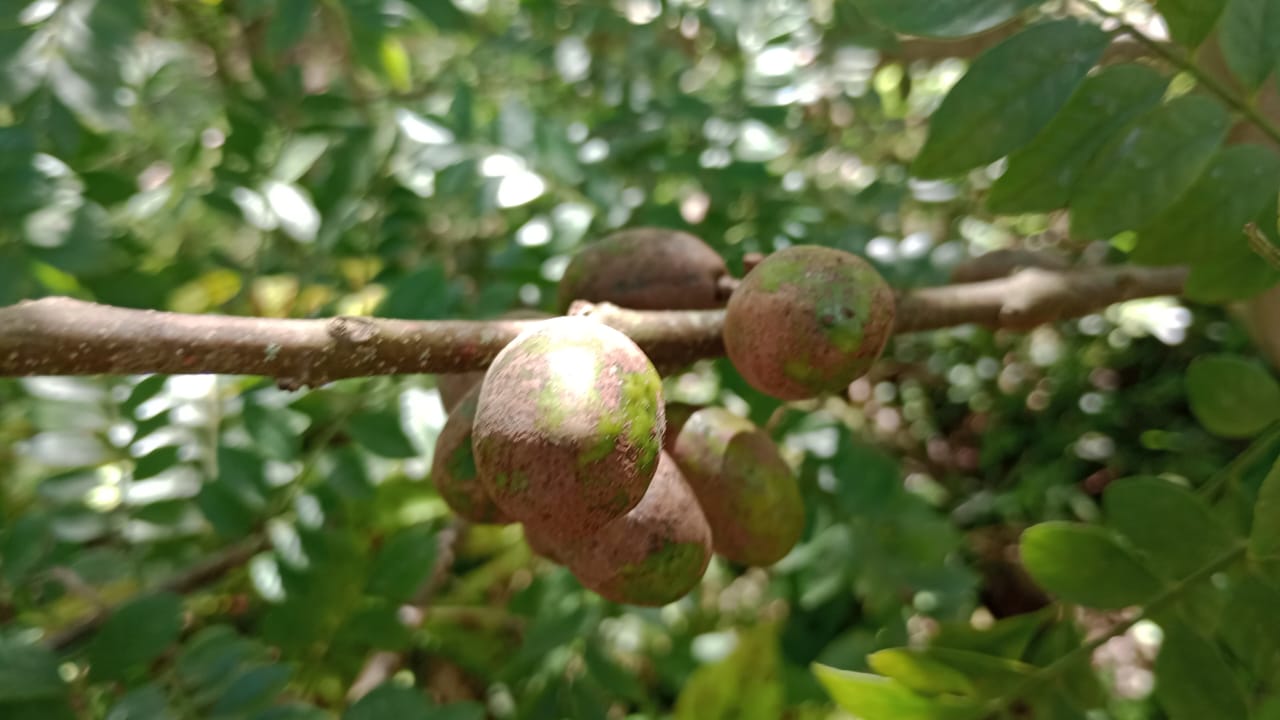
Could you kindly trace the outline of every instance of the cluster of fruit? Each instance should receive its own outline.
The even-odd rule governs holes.
[[[588,317],[568,316],[541,319],[505,347],[485,372],[441,377],[440,387],[449,417],[437,442],[432,477],[442,497],[458,515],[477,523],[521,522],[533,550],[569,569],[586,587],[608,599],[626,604],[663,605],[683,596],[699,583],[714,552],[734,563],[767,567],[786,555],[804,532],[805,512],[796,478],[765,431],[722,408],[665,403],[660,375],[642,349],[623,334]],[[686,233],[653,228],[623,231],[588,246],[573,258],[560,285],[561,306],[579,298],[644,310],[680,310],[725,307],[724,343],[731,362],[751,385],[777,398],[795,400],[843,390],[881,354],[894,322],[894,296],[882,278],[860,257],[815,245],[790,247],[766,258],[735,283],[722,259],[700,239]]]

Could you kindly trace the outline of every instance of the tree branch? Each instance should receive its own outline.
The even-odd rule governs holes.
[[[316,386],[341,378],[394,374],[466,372],[484,369],[505,345],[534,321],[414,321],[359,317],[306,320],[197,315],[120,308],[62,297],[51,297],[0,308],[0,376],[127,374],[194,374],[209,373],[270,376],[289,386]],[[1087,314],[1117,302],[1142,297],[1180,294],[1187,274],[1183,268],[1118,267],[1087,270],[1024,269],[1006,278],[899,292],[896,333],[915,332],[971,323],[1016,330]],[[633,311],[606,304],[577,303],[571,313],[589,316],[630,336],[662,368],[723,355],[723,311]]]

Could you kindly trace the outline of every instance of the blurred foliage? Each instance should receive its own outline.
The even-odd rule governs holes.
[[[663,609],[620,608],[584,591],[567,572],[531,555],[517,527],[460,526],[426,477],[444,415],[432,377],[354,379],[295,393],[243,377],[31,378],[0,382],[0,718],[835,718],[1104,717],[1129,718],[1277,718],[1277,480],[1276,382],[1230,302],[1256,296],[1280,277],[1247,246],[1239,226],[1252,220],[1274,235],[1279,165],[1269,148],[1225,143],[1230,108],[1166,64],[1103,60],[1109,36],[1078,3],[995,0],[21,0],[0,9],[0,304],[57,293],[130,307],[282,317],[364,314],[410,318],[488,318],[518,307],[552,309],[556,282],[575,248],[618,227],[654,225],[701,235],[739,272],[744,254],[812,242],[865,254],[897,288],[944,283],[958,263],[995,249],[1050,251],[1082,268],[1124,261],[1192,265],[1191,302],[1143,299],[1023,335],[965,327],[896,338],[880,364],[843,397],[783,406],[750,389],[725,361],[703,363],[667,380],[669,399],[722,404],[770,429],[799,473],[810,517],[803,542],[772,569],[744,569],[716,559],[698,591]],[[1273,0],[1125,4],[1126,22],[1148,30],[1165,26],[1189,50],[1218,33],[1228,65],[1245,89],[1264,88],[1280,56]],[[1013,21],[1031,25],[979,58],[911,59],[908,40],[960,38]],[[347,695],[376,652],[398,652],[399,670],[355,703]],[[248,543],[250,559],[176,588],[171,581]],[[92,633],[65,634],[106,607],[116,607]]]

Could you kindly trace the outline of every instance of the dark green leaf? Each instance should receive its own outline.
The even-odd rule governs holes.
[[[252,668],[238,675],[225,690],[215,704],[212,711],[214,716],[237,715],[263,708],[272,702],[286,686],[292,673],[292,668],[286,665],[275,664]]]
[[[1064,601],[1102,609],[1115,609],[1142,604],[1160,592],[1161,584],[1134,554],[1103,528],[1063,522],[1045,522],[1027,529],[1022,535],[1020,549],[1022,560],[1029,574],[1041,586]]]
[[[815,665],[813,669],[820,682],[840,708],[864,720],[975,720],[982,715],[977,707],[952,698],[930,698],[917,694],[899,683],[881,676],[840,670],[822,665]]]
[[[287,704],[269,708],[253,715],[251,720],[334,720],[335,716],[328,712],[315,707],[299,704]]]
[[[296,458],[300,448],[300,437],[299,432],[301,416],[283,408],[268,407],[255,403],[246,403],[243,411],[243,415],[246,428],[254,440],[254,444],[264,455],[273,459],[289,461]]]
[[[1000,619],[989,627],[979,629],[967,620],[941,623],[937,635],[932,638],[931,645],[935,647],[955,649],[1014,659],[1021,657],[1031,641],[1051,619],[1051,615],[1044,610]]]
[[[1164,17],[1174,40],[1185,46],[1194,47],[1200,45],[1212,30],[1222,12],[1227,0],[1155,0],[1156,7]]]
[[[1222,52],[1233,73],[1248,90],[1256,91],[1273,71],[1280,60],[1280,0],[1229,0],[1221,22],[1220,35]]]
[[[72,710],[66,697],[54,700],[42,700],[24,701],[13,703],[0,703],[0,716],[6,720],[77,720],[77,716]]]
[[[1080,176],[1071,197],[1071,231],[1074,237],[1105,238],[1124,230],[1138,228],[1175,203],[1195,182],[1206,168],[1224,139],[1230,123],[1227,113],[1217,101],[1198,95],[1185,95],[1146,114],[1116,136],[1096,154]]]
[[[478,703],[470,702],[459,702],[433,708],[430,715],[430,720],[482,720],[486,718],[485,708]]]
[[[177,720],[178,716],[169,709],[168,704],[164,691],[159,685],[149,684],[130,692],[113,705],[106,715],[106,720]]]
[[[1186,390],[1189,405],[1197,420],[1210,432],[1224,437],[1241,438],[1254,436],[1280,417],[1280,383],[1260,364],[1242,357],[1227,355],[1205,355],[1192,360],[1186,374]]]
[[[1085,80],[1064,107],[1030,143],[1010,154],[1007,170],[992,186],[987,199],[988,207],[996,213],[1044,212],[1065,207],[1078,177],[1095,153],[1119,131],[1159,102],[1167,86],[1168,79],[1148,67],[1133,63],[1106,67]]]
[[[0,703],[9,703],[51,699],[63,696],[66,692],[66,687],[58,672],[59,661],[53,653],[41,646],[21,643],[15,639],[0,637]]]
[[[944,99],[931,118],[928,138],[911,168],[915,175],[926,178],[950,176],[993,161],[1024,145],[1040,131],[1065,104],[1107,45],[1110,38],[1095,25],[1072,20],[1060,20],[1033,25],[981,55]]]
[[[874,21],[902,34],[935,37],[956,37],[975,34],[999,25],[1026,8],[1039,4],[1040,0],[854,0],[854,5]]]
[[[1220,524],[1208,505],[1189,490],[1157,478],[1138,477],[1116,481],[1107,486],[1104,497],[1104,507],[1108,524],[1124,535],[1143,556],[1156,573],[1171,581],[1187,576],[1229,552],[1244,539],[1234,537]]]
[[[1266,476],[1259,489],[1254,512],[1248,547],[1250,559],[1272,579],[1280,579],[1280,462],[1277,462]]]
[[[1132,255],[1134,261],[1146,264],[1186,264],[1200,267],[1224,260],[1224,250],[1233,245],[1235,250],[1249,252],[1243,229],[1275,196],[1280,183],[1280,157],[1268,148],[1248,144],[1228,147],[1219,152],[1197,182],[1177,203],[1139,230],[1139,243]]]
[[[403,432],[398,413],[388,411],[362,413],[351,417],[347,425],[348,432],[363,446],[375,454],[390,458],[410,458],[418,454],[409,440]]]
[[[404,529],[391,536],[379,551],[373,562],[369,577],[368,592],[396,602],[404,602],[411,599],[431,575],[434,569],[437,550],[437,539],[433,530],[425,526],[412,526]]]
[[[182,599],[175,594],[162,593],[134,599],[114,611],[100,629],[88,647],[88,658],[94,678],[102,680],[123,679],[134,670],[152,661],[179,637],[183,623]]]
[[[467,18],[455,5],[453,0],[408,0],[411,5],[419,11],[425,19],[443,30],[455,31],[462,29],[466,26]]]
[[[267,47],[273,53],[279,53],[296,45],[306,33],[310,24],[312,15],[315,11],[314,0],[280,0],[268,26],[267,35]]]
[[[133,479],[138,480],[152,477],[178,464],[180,448],[176,446],[171,445],[159,448],[138,459],[134,468]]]
[[[1230,597],[1221,614],[1225,621],[1220,623],[1219,631],[1226,646],[1256,677],[1273,677],[1280,668],[1280,627],[1272,621],[1276,608],[1280,606],[1280,592],[1270,583],[1252,574],[1243,573],[1230,579],[1229,593]]]
[[[1237,678],[1218,648],[1182,622],[1170,621],[1162,624],[1164,636],[1155,667],[1156,678],[1155,697],[1171,720],[1202,720],[1206,718],[1248,718],[1246,698]]]
[[[432,720],[433,713],[429,703],[422,693],[417,689],[386,683],[375,688],[354,704],[342,715],[343,720],[386,720],[391,717],[400,720]]]

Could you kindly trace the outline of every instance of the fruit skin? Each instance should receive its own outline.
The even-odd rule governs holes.
[[[668,450],[691,486],[712,530],[715,552],[734,563],[752,566],[769,566],[786,556],[800,539],[806,523],[805,508],[796,478],[767,433],[750,422],[720,407],[699,409],[687,418]]]
[[[478,404],[480,387],[474,387],[462,399],[448,417],[436,441],[431,477],[439,493],[449,507],[459,516],[476,523],[506,524],[513,521],[493,503],[478,476],[472,445],[473,424]]]
[[[895,302],[891,288],[868,262],[848,252],[819,246],[793,246],[770,255],[745,276],[727,304],[723,336],[728,357],[747,382],[760,391],[784,401],[816,397],[827,392],[843,392],[852,381],[865,374],[884,349],[895,325]]]
[[[465,395],[482,381],[485,375],[484,371],[461,373],[445,373],[437,376],[437,389],[440,394],[442,404],[446,413],[452,412]],[[500,319],[515,320],[538,320],[550,318],[550,314],[530,309],[516,309],[502,314]]]
[[[594,532],[634,507],[644,494],[656,470],[666,423],[660,377],[644,353],[624,334],[584,317],[561,317],[541,322],[523,333],[498,354],[482,382],[472,440],[480,475],[491,499],[510,517],[535,526],[549,540],[560,547]]]
[[[550,539],[546,537],[534,526],[523,525],[525,542],[534,553],[556,564],[563,565],[565,561],[564,554]]]
[[[568,551],[566,565],[585,587],[611,601],[632,605],[661,606],[679,599],[696,587],[705,573],[712,554],[712,533],[691,489],[673,460],[664,452],[661,457],[656,475],[640,503],[627,513]]]
[[[558,303],[563,312],[575,300],[612,303],[626,308],[648,310],[713,309],[724,305],[724,295],[719,282],[729,273],[724,260],[700,238],[685,232],[661,228],[634,228],[616,232],[596,242],[584,246],[572,257],[559,284]]]

